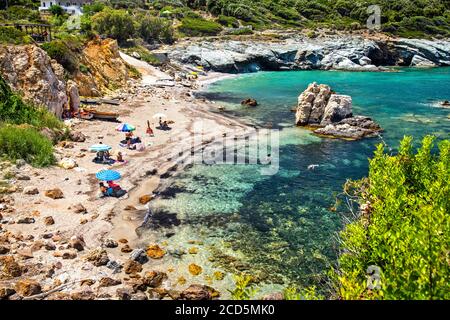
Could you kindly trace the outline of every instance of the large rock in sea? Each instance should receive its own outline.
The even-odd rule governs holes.
[[[317,127],[313,132],[320,135],[350,139],[358,139],[375,136],[383,129],[371,119],[363,116],[353,116],[352,109],[352,100],[351,96],[335,94],[328,85],[314,83],[308,86],[306,90],[299,95],[296,113],[296,125],[301,126]]]
[[[66,82],[64,78],[64,71],[63,67],[49,57],[46,52],[36,45],[29,45],[15,46],[12,45],[8,46],[0,46],[0,73],[13,89],[22,93],[25,99],[37,105],[44,106],[58,117],[61,117],[64,107],[69,103],[69,94],[75,107],[78,100],[78,91],[72,86],[68,90]]]

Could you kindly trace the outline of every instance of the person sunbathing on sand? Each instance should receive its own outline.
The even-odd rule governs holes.
[[[117,190],[121,190],[121,189],[120,185],[116,184],[112,181],[107,181],[109,187],[116,191]]]

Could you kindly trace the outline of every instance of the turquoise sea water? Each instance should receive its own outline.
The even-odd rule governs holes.
[[[336,234],[342,227],[343,206],[336,212],[330,210],[346,179],[357,179],[367,175],[368,165],[367,160],[381,139],[377,138],[354,142],[320,138],[303,129],[294,126],[295,115],[289,110],[296,105],[298,95],[313,81],[330,85],[336,92],[353,96],[354,114],[371,116],[386,130],[382,135],[384,142],[395,150],[403,135],[411,135],[418,139],[427,134],[434,134],[441,138],[448,138],[450,131],[450,110],[437,107],[439,101],[450,100],[450,67],[430,70],[401,69],[398,73],[363,73],[320,71],[278,72],[261,72],[224,80],[211,85],[205,95],[226,106],[227,112],[261,125],[271,123],[272,127],[280,130],[280,171],[274,176],[261,176],[257,165],[196,165],[177,177],[165,197],[152,204],[155,208],[176,214],[182,225],[175,227],[175,235],[168,239],[168,246],[175,246],[183,240],[198,240],[202,242],[200,255],[194,257],[188,256],[185,262],[195,262],[202,265],[208,273],[218,270],[230,273],[246,272],[257,276],[262,292],[278,287],[316,285],[322,290],[327,291],[326,273],[336,260],[337,250]],[[246,97],[256,98],[260,105],[255,108],[243,108],[239,102]],[[223,283],[211,283],[216,287],[231,287],[231,280],[228,276]],[[306,170],[310,164],[320,165],[316,170]]]

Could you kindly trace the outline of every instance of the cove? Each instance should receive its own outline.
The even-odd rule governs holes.
[[[196,165],[175,177],[166,193],[171,196],[161,197],[151,204],[154,210],[175,213],[182,224],[173,228],[173,235],[167,239],[168,246],[177,249],[184,244],[185,250],[195,241],[206,249],[197,255],[185,255],[170,262],[182,268],[191,262],[203,266],[205,277],[201,279],[220,289],[233,288],[231,274],[243,272],[253,275],[259,284],[261,293],[289,286],[315,286],[325,293],[329,290],[327,273],[336,262],[338,254],[338,232],[342,229],[346,208],[341,206],[334,210],[335,200],[347,179],[358,179],[368,175],[368,162],[377,144],[383,143],[394,152],[403,135],[412,135],[417,143],[425,134],[433,134],[440,138],[450,138],[450,109],[439,108],[439,101],[450,99],[450,68],[426,69],[400,69],[396,72],[379,73],[325,71],[263,72],[242,75],[214,83],[202,94],[226,107],[227,113],[263,126],[269,124],[280,131],[280,171],[274,176],[261,176],[257,165]],[[370,116],[384,128],[383,137],[357,141],[347,141],[317,137],[307,130],[294,126],[294,114],[289,110],[296,105],[298,95],[313,81],[330,85],[337,93],[352,95],[354,114]],[[247,108],[240,105],[240,101],[247,97],[255,98],[259,104],[256,108]],[[228,275],[221,281],[214,280],[212,276],[219,269]],[[308,165],[319,165],[315,170],[308,170]]]

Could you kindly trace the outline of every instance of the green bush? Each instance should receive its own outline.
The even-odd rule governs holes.
[[[39,23],[43,21],[42,20],[37,10],[34,10],[29,7],[27,7],[20,5],[10,5],[7,10],[1,11],[0,12],[0,17],[3,17],[4,20],[7,20],[13,22],[17,22],[21,21],[28,22],[35,22]]]
[[[84,15],[88,16],[91,16],[97,13],[102,11],[105,7],[105,4],[97,1],[90,4],[87,4],[83,5],[83,17]]]
[[[184,18],[183,17],[181,26],[179,27],[179,31],[188,36],[211,36],[216,35],[220,33],[222,29],[221,25],[215,22],[202,19]]]
[[[154,17],[147,15],[140,19],[139,18],[139,23],[138,32],[142,39],[149,43],[156,42],[173,43],[174,39],[174,33],[171,21],[166,19]]]
[[[17,45],[22,44],[28,44],[33,42],[32,38],[20,30],[14,27],[4,26],[0,26],[0,44],[13,44]]]
[[[230,293],[233,300],[249,300],[254,297],[254,296],[257,291],[253,286],[252,281],[253,281],[253,277],[248,275],[242,275],[244,274],[240,275],[235,275],[234,278],[235,284],[235,288],[232,290],[228,290]]]
[[[59,40],[54,40],[50,42],[45,43],[41,45],[42,49],[46,51],[49,56],[54,59],[64,67],[68,72],[72,73],[78,70],[78,65],[77,58],[68,46],[66,42],[62,40],[58,39]]]
[[[220,24],[226,27],[232,28],[236,28],[239,27],[239,20],[233,17],[229,17],[224,15],[219,15],[216,21]]]
[[[30,104],[24,103],[21,97],[15,93],[13,93],[11,89],[4,79],[0,75],[0,122],[6,122],[14,124],[30,124],[38,128],[42,128],[46,127],[52,129],[58,129],[62,128],[62,123],[51,113],[45,109],[32,106]]]
[[[50,6],[49,11],[52,15],[56,16],[60,16],[64,15],[65,11],[64,10],[60,5],[55,5],[55,4]]]
[[[341,254],[337,271],[337,290],[342,299],[450,299],[449,264],[448,258],[450,238],[450,140],[445,140],[439,143],[437,152],[433,136],[428,136],[423,139],[421,147],[414,153],[412,145],[412,138],[406,136],[402,141],[397,155],[386,154],[382,145],[378,146],[374,156],[370,161],[369,178],[354,182],[346,184],[346,192],[352,198],[357,199],[361,205],[360,217],[352,223],[348,224],[341,233]],[[370,283],[373,287],[367,287],[368,272],[373,272],[379,267],[379,274]]]
[[[4,158],[13,161],[19,159],[23,159],[27,162],[35,166],[47,166],[53,164],[55,160],[53,153],[53,146],[51,141],[40,133],[34,128],[30,126],[19,126],[3,124],[0,124],[0,155]]]
[[[112,38],[117,40],[121,44],[125,43],[130,38],[132,38],[135,32],[135,28],[133,18],[127,11],[123,10],[117,10],[106,8],[104,10],[95,14],[92,18],[92,26],[94,30],[101,34]]]

